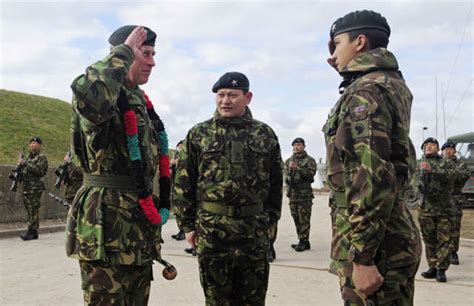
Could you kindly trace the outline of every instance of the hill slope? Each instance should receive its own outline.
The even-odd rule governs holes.
[[[43,141],[43,152],[47,157],[50,165],[58,165],[69,148],[71,104],[61,100],[0,89],[0,164],[11,164],[15,163],[19,152],[23,146],[28,151],[28,142],[34,136],[40,136]]]

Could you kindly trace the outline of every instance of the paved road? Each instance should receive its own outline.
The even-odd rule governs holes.
[[[64,233],[42,234],[39,240],[24,242],[18,238],[0,239],[0,305],[82,305],[82,292],[80,288],[79,266],[76,260],[66,258],[64,250]],[[269,289],[267,295],[267,305],[342,305],[339,295],[337,278],[326,271],[329,263],[330,231],[329,210],[327,206],[327,194],[317,196],[313,210],[311,234],[311,251],[297,253],[292,250],[289,245],[296,242],[296,234],[287,203],[285,202],[276,243],[277,259],[271,266]],[[197,262],[195,258],[184,253],[185,241],[177,242],[169,237],[176,232],[175,220],[171,220],[164,228],[163,256],[178,268],[178,277],[173,281],[167,281],[161,277],[161,265],[154,265],[155,280],[152,284],[150,305],[204,305],[204,300],[199,281]],[[443,284],[417,277],[415,305],[474,305],[474,248],[464,241],[460,251],[461,265],[451,267],[447,273],[448,283]],[[423,259],[420,269],[426,269],[426,263]]]

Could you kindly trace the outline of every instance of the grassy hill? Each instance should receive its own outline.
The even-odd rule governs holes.
[[[28,148],[28,142],[34,136],[40,136],[43,141],[43,152],[47,157],[50,165],[58,165],[69,148],[70,131],[69,133],[70,121],[71,105],[64,101],[56,99],[33,95],[10,91],[0,89],[0,164],[12,164],[16,162],[18,152],[24,147],[27,152]]]

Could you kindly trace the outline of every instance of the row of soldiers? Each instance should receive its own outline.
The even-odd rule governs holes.
[[[415,168],[415,152],[409,136],[412,95],[405,83],[394,55],[386,49],[391,30],[385,18],[377,12],[363,10],[350,13],[336,20],[330,27],[328,63],[344,78],[339,87],[341,96],[332,109],[323,128],[327,149],[327,175],[332,194],[331,199],[333,235],[331,250],[331,271],[339,276],[341,295],[346,305],[413,305],[414,279],[420,262],[421,250],[420,236],[412,217],[403,203],[403,197]],[[161,262],[161,228],[168,220],[170,189],[169,166],[165,163],[168,149],[164,127],[151,102],[138,85],[147,83],[154,65],[156,33],[147,27],[130,25],[119,28],[109,38],[111,49],[107,56],[88,67],[71,85],[73,93],[71,133],[74,161],[83,171],[83,183],[71,203],[66,224],[66,255],[79,260],[84,301],[88,305],[147,305],[149,297],[153,260]],[[187,242],[196,250],[201,282],[207,305],[265,305],[270,266],[268,253],[276,236],[277,223],[281,215],[283,180],[283,165],[278,138],[270,126],[253,118],[249,106],[253,96],[248,78],[241,72],[229,72],[222,75],[213,86],[216,110],[212,118],[196,125],[188,132],[179,155],[171,195],[176,211],[177,220]],[[298,177],[295,173],[288,181],[293,218],[303,219],[309,195],[301,201],[291,201]],[[298,233],[299,241],[294,247],[296,251],[308,250],[310,246],[306,229]],[[155,196],[151,182],[156,172],[161,176],[159,197]],[[436,173],[433,167],[424,162],[420,165],[428,178]],[[297,171],[295,156],[287,162],[287,172]],[[299,178],[312,174],[315,164],[308,175],[300,173]]]
[[[458,254],[462,214],[462,207],[465,201],[462,189],[470,176],[470,172],[465,163],[456,157],[455,142],[446,142],[441,148],[443,157],[439,155],[439,144],[436,138],[428,137],[423,143],[421,147],[424,153],[415,180],[418,187],[422,194],[421,204],[419,208],[419,222],[424,243],[426,256],[429,268],[420,274],[425,278],[435,278],[439,282],[447,282],[446,272],[451,264],[459,264]]]

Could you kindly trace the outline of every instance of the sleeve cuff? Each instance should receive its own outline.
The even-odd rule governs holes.
[[[357,263],[366,266],[371,266],[375,264],[374,260],[371,254],[367,253],[362,253],[357,251],[354,246],[351,246],[349,250],[348,260],[351,262]]]

